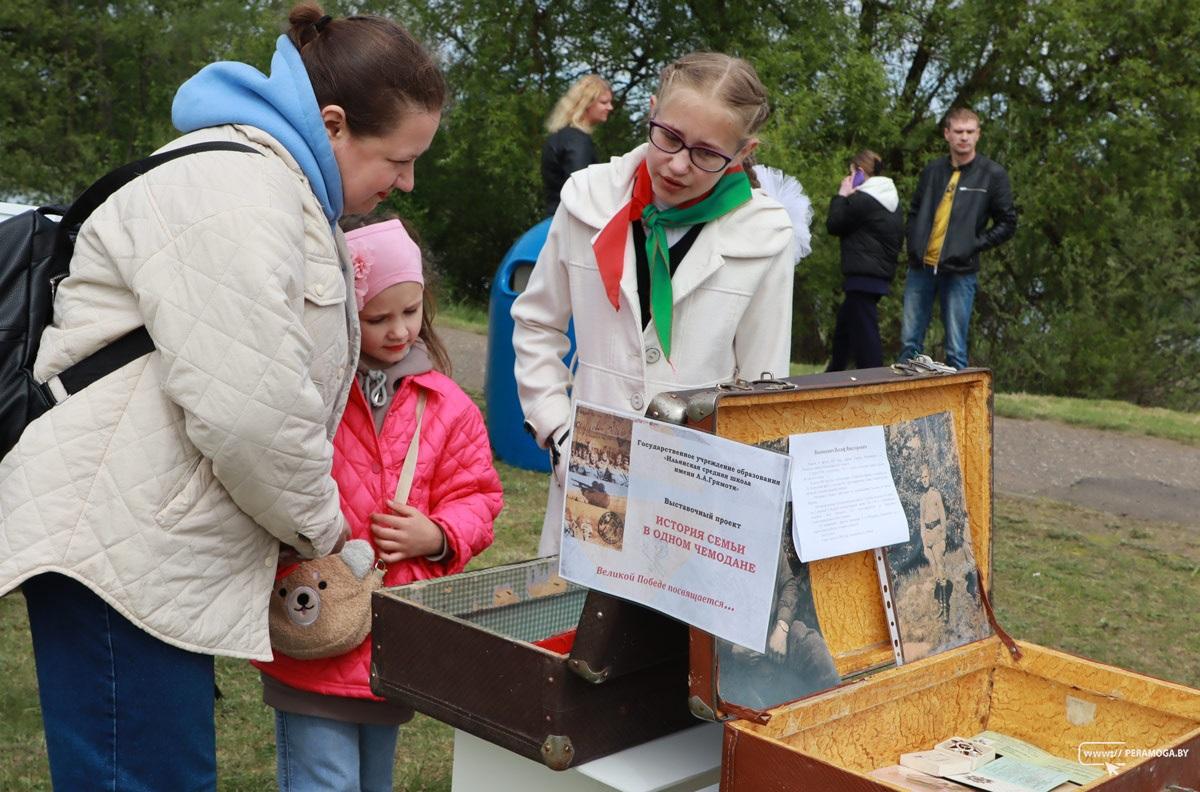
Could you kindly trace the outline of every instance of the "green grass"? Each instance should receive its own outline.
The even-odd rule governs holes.
[[[797,363],[793,361],[790,365],[790,371],[789,376],[799,376],[820,373],[825,371],[825,365],[821,364]]]
[[[994,535],[994,596],[999,620],[1013,636],[1192,686],[1200,686],[1200,613],[1194,605],[1200,585],[1200,537],[1178,526],[1122,518],[1056,503],[999,497],[996,502]],[[3,791],[49,789],[33,665],[23,601],[18,594],[0,599],[0,709],[4,715],[0,720],[0,787]],[[254,792],[274,787],[273,721],[271,712],[262,702],[258,676],[246,662],[218,658],[216,671],[223,696],[217,703],[218,757],[221,790]],[[481,567],[534,557],[546,493],[544,475],[499,465],[506,492],[506,510],[496,525],[496,544],[471,565]],[[452,729],[420,714],[402,730],[396,764],[396,789],[408,792],[444,792],[449,789],[452,763]]]
[[[438,305],[436,314],[435,325],[445,325],[486,335],[488,326],[488,307],[471,303],[459,302],[446,302]]]
[[[1200,687],[1200,611],[1195,606],[1200,587],[1200,535],[1181,526],[1125,518],[1053,502],[998,498],[995,522],[994,596],[998,620],[1014,636],[1169,680]]]
[[[1200,588],[1200,537],[1180,526],[1122,518],[1056,503],[997,497],[994,532],[994,596],[999,620],[1013,636],[1192,686],[1200,686],[1200,613],[1194,605]],[[49,783],[24,601],[15,593],[0,599],[0,680],[0,790],[47,790]],[[217,680],[223,695],[216,707],[220,790],[252,792],[274,788],[273,712],[262,703],[258,675],[246,662],[217,658]],[[1138,408],[1123,404],[1004,394],[996,396],[997,414],[1062,420],[1199,442],[1198,416]],[[545,475],[497,464],[505,489],[506,508],[495,525],[496,543],[470,566],[476,568],[534,558],[544,510]],[[396,789],[406,792],[446,792],[450,787],[453,733],[449,727],[420,714],[402,730],[396,761]],[[448,313],[468,329],[481,329],[477,316],[451,305]],[[792,375],[823,371],[823,366],[793,364]]]
[[[1159,408],[1142,407],[1130,403],[1110,400],[1093,400],[1019,393],[997,393],[995,399],[995,413],[1000,416],[1025,419],[1046,419],[1090,427],[1159,437],[1193,445],[1200,445],[1200,413],[1188,413]]]

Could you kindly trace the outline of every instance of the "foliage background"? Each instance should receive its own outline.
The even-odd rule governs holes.
[[[824,230],[825,210],[851,153],[865,146],[881,152],[906,201],[925,162],[945,152],[937,121],[951,104],[968,104],[985,118],[980,151],[1009,168],[1022,218],[1015,240],[984,256],[972,338],[973,362],[994,368],[1000,390],[1109,398],[1193,410],[1200,409],[1200,268],[1193,215],[1200,202],[1195,174],[1200,143],[1200,0],[807,0],[802,4],[773,0],[426,0],[329,3],[330,13],[381,12],[406,22],[441,58],[454,93],[439,136],[419,167],[418,191],[392,200],[418,223],[457,300],[483,301],[496,266],[513,240],[540,218],[538,162],[543,119],[558,95],[580,74],[599,71],[615,85],[616,113],[595,134],[601,152],[617,155],[637,143],[658,69],[674,56],[700,47],[737,53],[755,64],[773,96],[774,116],[764,133],[760,159],[797,177],[814,200],[813,253],[797,269],[793,359],[823,362],[839,298],[838,245]],[[100,173],[170,140],[169,106],[177,84],[208,61],[231,57],[265,68],[286,7],[261,0],[153,0],[100,2],[5,0],[0,13],[0,199],[66,201]],[[900,286],[880,305],[887,353],[898,351]],[[940,357],[940,331],[934,326],[930,351]]]

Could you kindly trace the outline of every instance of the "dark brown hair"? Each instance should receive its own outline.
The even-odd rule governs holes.
[[[357,135],[377,137],[387,134],[407,114],[415,111],[440,112],[445,102],[447,90],[443,75],[431,57],[403,26],[391,20],[375,16],[355,16],[332,19],[315,2],[303,2],[294,6],[289,14],[287,35],[299,51],[319,106],[340,105],[345,112],[350,133]]]
[[[434,369],[448,376],[452,376],[452,363],[447,349],[435,330],[433,324],[437,310],[435,292],[440,282],[440,277],[435,268],[429,265],[430,258],[416,228],[407,220],[392,212],[382,212],[373,214],[358,214],[346,215],[339,219],[339,225],[344,232],[393,219],[399,220],[410,237],[420,250],[423,263],[422,271],[424,282],[422,297],[422,320],[419,337],[424,342]]]
[[[863,149],[854,156],[851,160],[851,165],[863,171],[867,177],[877,176],[881,174],[883,170],[883,163],[881,157],[873,151],[868,149]]]

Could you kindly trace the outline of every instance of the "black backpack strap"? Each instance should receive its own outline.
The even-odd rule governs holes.
[[[58,378],[68,395],[76,393],[93,383],[131,362],[154,351],[155,347],[147,329],[143,326],[118,339],[60,373]]]
[[[162,152],[115,169],[90,186],[66,211],[58,227],[56,244],[69,255],[72,244],[72,236],[80,225],[93,211],[122,186],[159,165],[186,155],[208,151],[237,151],[251,153],[261,153],[258,149],[239,143],[224,141],[208,141]],[[68,395],[76,393],[96,381],[129,363],[153,351],[155,347],[147,329],[143,326],[127,334],[56,375]]]
[[[122,186],[158,166],[183,156],[206,151],[237,151],[261,154],[259,150],[245,144],[226,141],[209,141],[194,144],[159,153],[117,168],[102,177],[84,191],[70,206],[59,225],[58,242],[59,246],[70,245],[71,236],[89,215]],[[61,247],[63,251],[70,247]]]

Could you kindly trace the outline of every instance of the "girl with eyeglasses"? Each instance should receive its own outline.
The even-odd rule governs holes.
[[[666,66],[649,107],[648,141],[622,157],[575,173],[562,190],[561,203],[530,281],[513,306],[516,381],[528,431],[550,452],[554,467],[539,553],[546,556],[559,551],[568,437],[574,399],[640,414],[659,392],[711,386],[735,377],[788,376],[791,327],[793,228],[786,210],[753,186],[742,162],[759,146],[756,134],[770,114],[766,92],[751,64],[720,53],[692,53]],[[566,329],[573,319],[577,348],[574,373],[562,361],[568,347]]]

